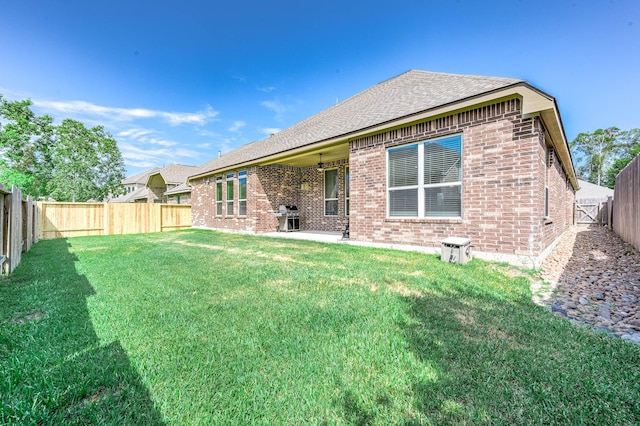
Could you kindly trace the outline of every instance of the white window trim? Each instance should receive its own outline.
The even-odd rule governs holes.
[[[229,173],[225,174],[225,217],[234,217],[235,213],[234,209],[235,197],[235,185],[233,183],[235,180],[236,175],[234,171],[233,173]],[[228,189],[229,185],[228,184],[230,180],[232,184],[232,197],[229,201],[229,195]],[[229,207],[230,203],[232,208],[231,209],[233,213],[229,214]]]
[[[241,217],[247,216],[247,203],[248,181],[248,175],[246,170],[243,170],[238,172],[238,216],[243,216]],[[244,178],[245,188],[245,198],[240,198],[240,180]],[[245,203],[245,213],[243,214],[240,213],[240,205],[241,201]],[[243,174],[242,178],[241,174]]]
[[[345,202],[344,207],[345,211],[345,216],[349,217],[350,209],[350,196],[348,195],[351,191],[347,192],[347,184],[348,182],[350,187],[350,169],[348,164],[346,167],[345,165],[344,182],[344,186]],[[347,206],[349,206],[349,209],[347,209]],[[349,176],[349,179],[346,177]]]
[[[222,216],[222,207],[223,203],[222,194],[222,185],[223,181],[222,176],[217,176],[215,179],[215,191],[216,195],[215,200],[216,207],[215,216]],[[217,188],[218,182],[221,186],[221,198],[218,202],[217,197]],[[220,205],[220,209],[218,211],[218,205]],[[220,213],[217,212],[219,211]]]
[[[387,205],[386,212],[386,218],[391,220],[404,219],[439,220],[461,219],[464,214],[463,193],[463,180],[436,184],[424,184],[424,151],[425,143],[432,143],[437,140],[459,135],[461,139],[461,168],[464,170],[463,134],[454,134],[391,147],[386,149],[386,201]],[[390,188],[389,185],[389,151],[397,148],[413,146],[411,145],[417,145],[418,151],[418,184],[414,185]],[[461,195],[460,216],[425,216],[425,188],[442,187],[447,186],[459,186]],[[414,189],[418,192],[418,216],[391,216],[390,192],[400,190],[407,190]]]
[[[555,159],[551,157],[556,153],[551,151],[554,149],[549,145],[545,145],[545,186],[543,196],[544,209],[543,210],[543,221],[547,222],[550,221],[550,176],[552,164]]]
[[[339,171],[338,168],[323,169],[323,185],[322,189],[323,193],[323,211],[325,217],[332,217],[334,218],[339,216],[338,212],[334,215],[328,215],[326,211],[326,201],[335,201],[339,202],[339,195],[335,198],[326,198],[326,171],[337,170],[336,175],[338,179],[337,189],[339,193]]]

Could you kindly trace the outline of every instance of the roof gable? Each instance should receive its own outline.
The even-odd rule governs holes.
[[[166,184],[173,184],[177,185],[186,182],[188,177],[193,174],[197,172],[200,168],[196,166],[191,166],[179,164],[171,164],[149,175],[148,180],[144,183],[148,183],[152,179],[154,175],[160,175]]]
[[[149,176],[150,175],[160,170],[157,166],[153,168],[145,171],[130,177],[124,179],[122,182],[123,185],[140,184],[146,184]]]

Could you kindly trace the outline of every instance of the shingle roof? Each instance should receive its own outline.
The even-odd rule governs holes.
[[[373,86],[266,139],[243,146],[222,156],[202,165],[195,175],[206,173],[287,151],[391,121],[400,118],[523,82],[519,79],[440,73],[412,70]]]
[[[133,202],[137,199],[148,198],[149,192],[148,187],[142,187],[121,196],[107,200],[110,202],[115,202],[120,203]]]
[[[191,192],[191,187],[185,182],[165,192],[164,195],[171,195],[178,194],[187,193]]]
[[[160,173],[166,184],[178,184],[185,183],[190,175],[192,175],[197,172],[200,168],[196,166],[192,166],[177,164],[171,164],[167,166],[160,169],[154,173],[150,174],[151,175]]]
[[[139,184],[146,184],[148,179],[149,175],[155,173],[161,169],[157,167],[148,170],[127,178],[122,181],[122,185]]]
[[[579,188],[580,188],[576,193],[576,199],[588,199],[595,200],[597,199],[606,200],[608,196],[614,196],[614,190],[606,187],[601,186],[582,180],[578,180]]]

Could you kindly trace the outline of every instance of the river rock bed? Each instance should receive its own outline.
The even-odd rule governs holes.
[[[590,227],[572,227],[562,238],[542,265],[538,274],[546,283],[546,289],[532,288],[535,301],[548,307],[558,315],[593,326],[600,330],[633,342],[640,343],[640,253],[608,228],[599,226]]]

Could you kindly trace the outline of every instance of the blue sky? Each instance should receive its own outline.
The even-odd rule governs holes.
[[[357,2],[326,0],[322,2],[288,1],[113,1],[22,0],[4,2],[0,15],[0,93],[9,99],[32,99],[37,114],[50,114],[58,121],[70,117],[91,125],[103,125],[117,140],[130,175],[151,167],[174,163],[199,165],[242,144],[262,139],[367,88],[410,69],[521,78],[556,97],[569,141],[580,132],[614,125],[622,129],[640,127],[637,102],[640,97],[640,4],[637,0],[541,1],[377,1]]]

